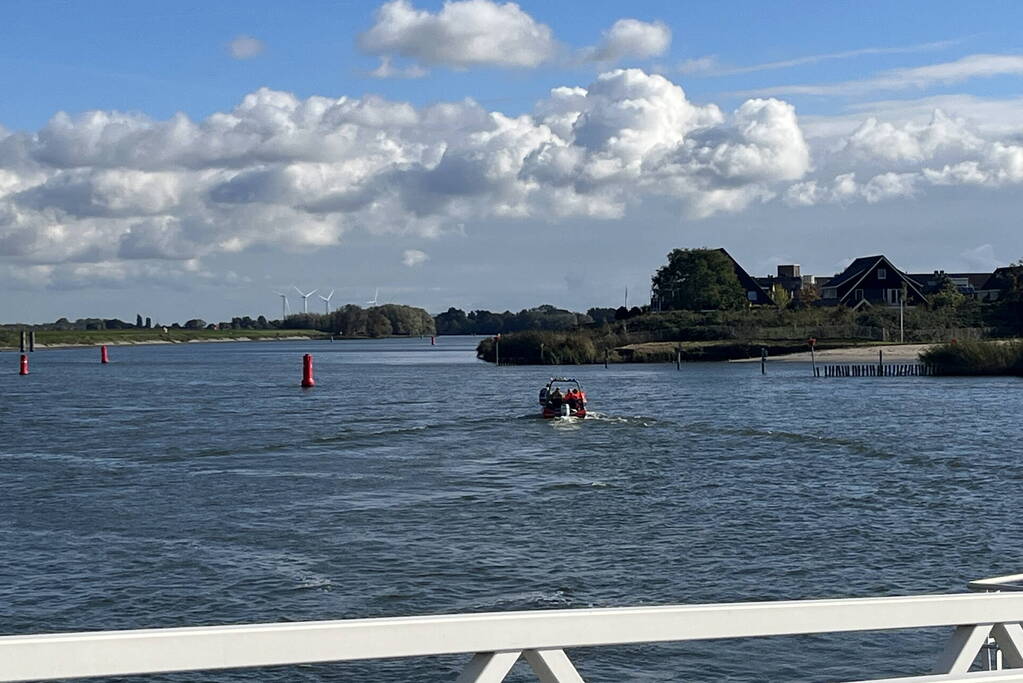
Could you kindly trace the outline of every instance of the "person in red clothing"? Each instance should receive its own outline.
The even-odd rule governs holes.
[[[573,388],[567,391],[566,397],[566,401],[570,407],[573,411],[579,408],[580,397],[578,389]]]

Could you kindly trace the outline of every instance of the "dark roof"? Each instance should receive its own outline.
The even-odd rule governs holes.
[[[883,255],[877,255],[873,256],[861,257],[854,260],[842,273],[838,274],[823,284],[822,287],[837,287],[851,280],[855,279],[874,266],[882,259],[887,260]]]
[[[883,255],[874,255],[855,259],[843,272],[835,276],[830,280],[822,284],[823,288],[839,287],[856,282],[865,276],[872,270],[883,263],[894,273],[898,274],[919,297],[926,300],[921,289],[921,283],[899,269]],[[851,289],[839,299],[844,300],[852,290]]]
[[[763,298],[765,304],[774,304],[775,302],[768,292],[751,276],[742,267],[724,248],[715,249],[725,255],[732,263],[736,274],[742,286],[747,290],[757,291],[759,296]]]

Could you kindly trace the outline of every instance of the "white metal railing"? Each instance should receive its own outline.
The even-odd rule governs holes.
[[[1008,575],[977,580],[969,582],[968,587],[971,591],[982,592],[1023,591],[1023,574],[1017,574],[1015,575]]]
[[[544,683],[581,683],[582,679],[565,653],[565,648],[661,642],[951,626],[956,627],[945,651],[938,657],[933,676],[891,680],[936,681],[1023,681],[1023,670],[967,673],[990,637],[996,641],[1007,666],[1023,668],[1023,594],[998,593],[714,604],[679,606],[535,611],[93,632],[0,637],[0,682],[284,665],[319,662],[464,654],[473,656],[458,679],[459,683],[501,682],[518,659],[523,658]]]

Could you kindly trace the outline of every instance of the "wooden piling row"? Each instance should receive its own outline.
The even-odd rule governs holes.
[[[825,365],[814,368],[814,376],[819,377],[893,377],[916,376],[933,376],[937,374],[933,366],[922,364],[844,364],[842,365]]]

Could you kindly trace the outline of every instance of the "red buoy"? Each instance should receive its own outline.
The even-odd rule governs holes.
[[[28,356],[25,354],[21,354],[20,359],[20,375],[29,375],[29,365]]]
[[[102,344],[101,349],[101,364],[108,364],[109,362],[107,346]]]
[[[303,377],[301,385],[302,387],[307,388],[314,387],[315,383],[313,375],[313,357],[309,354],[305,354],[303,357]]]

